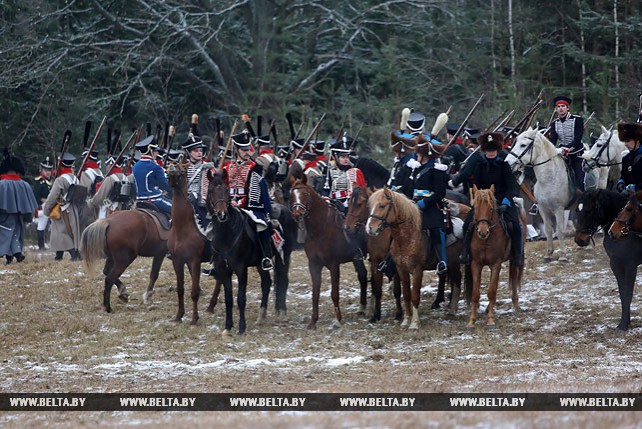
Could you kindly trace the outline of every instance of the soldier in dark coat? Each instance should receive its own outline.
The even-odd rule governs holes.
[[[43,212],[44,203],[49,195],[53,182],[51,177],[54,166],[49,157],[48,157],[40,163],[40,168],[39,175],[34,178],[33,192],[39,207],[36,212],[37,228],[37,238],[39,250],[45,250],[45,236],[50,220]]]
[[[582,117],[577,115],[571,114],[569,110],[572,101],[569,97],[563,96],[559,96],[554,99],[555,109],[558,117],[552,122],[549,140],[558,147],[558,153],[564,157],[572,172],[573,172],[575,184],[580,190],[584,191],[584,172],[582,168],[582,156],[584,147],[582,141],[583,136],[584,122]]]
[[[13,156],[5,149],[0,167],[0,256],[5,256],[7,264],[11,263],[14,257],[19,263],[26,258],[22,252],[24,241],[24,220],[30,221],[38,206],[36,199],[29,184],[21,178],[25,173],[24,167],[19,159]]]
[[[642,138],[642,124],[638,123],[621,123],[617,125],[619,139],[623,142],[630,152],[622,158],[622,167],[621,178],[616,185],[616,189],[620,192],[630,194],[634,193],[638,191],[642,191],[642,150],[641,146]]]

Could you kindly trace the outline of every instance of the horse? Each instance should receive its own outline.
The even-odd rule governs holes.
[[[642,200],[642,192],[638,192],[634,194],[631,194],[625,204],[615,218],[611,226],[608,230],[608,233],[611,238],[618,240],[622,239],[631,234],[642,237],[642,214],[640,204]]]
[[[390,228],[392,239],[390,247],[390,253],[395,263],[402,286],[405,312],[401,326],[411,329],[419,329],[419,314],[418,309],[420,298],[420,291],[424,269],[435,269],[437,262],[432,250],[428,250],[428,238],[422,229],[421,215],[417,206],[404,195],[390,190],[384,187],[372,194],[368,201],[370,212],[365,227],[366,233],[370,236],[377,236],[384,230]],[[447,276],[452,288],[452,294],[450,311],[453,315],[458,306],[461,288],[461,271],[459,263],[459,258],[463,249],[463,242],[459,239],[456,243],[447,247],[447,259],[452,262],[447,265],[447,273],[438,275],[443,298],[443,287]],[[411,292],[411,280],[412,275],[412,295]]]
[[[200,285],[201,263],[210,259],[210,252],[205,232],[200,230],[196,220],[193,207],[187,196],[186,178],[189,161],[170,165],[167,172],[169,184],[172,188],[172,205],[171,212],[172,224],[167,245],[171,257],[177,280],[178,309],[175,321],[180,322],[185,314],[184,293],[185,265],[187,265],[191,278],[192,285],[191,296],[193,306],[191,325],[195,325],[199,320],[198,307],[198,302],[200,294]]]
[[[627,234],[619,239],[612,237],[610,233],[604,233],[603,245],[610,262],[610,267],[617,280],[621,307],[621,317],[617,329],[624,331],[630,327],[630,307],[632,300],[637,271],[637,267],[642,263],[642,239],[634,234]],[[590,190],[581,195],[576,210],[576,218],[577,226],[575,236],[575,243],[582,247],[588,246],[594,234],[600,227],[606,232],[616,217],[620,218],[622,214],[618,214],[623,207],[631,200],[617,192],[605,190]]]
[[[612,185],[619,179],[621,174],[622,154],[626,149],[625,145],[619,140],[617,129],[608,130],[603,126],[601,126],[601,134],[591,148],[582,155],[583,161],[583,168],[587,173],[593,170],[597,170],[596,189],[611,189]]]
[[[374,300],[371,300],[371,315],[370,322],[375,323],[381,319],[381,304],[383,280],[384,273],[378,268],[386,263],[392,240],[392,229],[386,228],[379,234],[375,236],[370,236],[367,241],[367,251],[369,256],[372,293]],[[369,215],[368,200],[370,193],[367,188],[356,188],[351,197],[348,210],[345,217],[344,226],[349,234],[365,234],[365,224]],[[401,286],[399,277],[395,270],[393,277],[393,293],[396,304],[395,320],[402,320],[403,310],[401,306]]]
[[[489,189],[479,189],[473,184],[473,200],[474,214],[472,226],[474,230],[470,244],[472,283],[472,290],[467,290],[467,294],[471,294],[471,310],[469,322],[466,327],[471,330],[475,325],[479,305],[481,284],[481,274],[483,266],[490,266],[490,283],[488,289],[488,300],[486,328],[495,328],[494,310],[500,273],[503,261],[509,260],[511,248],[509,235],[503,228],[494,193],[494,185]],[[511,261],[510,265],[509,282],[513,307],[516,312],[520,310],[518,294],[521,286],[523,267],[515,266]],[[526,228],[523,213],[520,213],[520,219],[525,232]]]
[[[533,191],[544,225],[547,247],[547,252],[543,262],[552,262],[554,250],[553,237],[553,217],[556,224],[555,228],[559,244],[559,262],[568,262],[566,254],[564,210],[573,204],[575,197],[569,177],[569,173],[565,163],[553,144],[543,135],[532,127],[518,136],[505,160],[508,162],[514,172],[521,171],[526,165],[532,165],[537,181],[534,186]]]
[[[335,319],[332,324],[336,327],[341,327],[342,318],[339,301],[340,264],[352,262],[356,270],[360,287],[360,298],[361,312],[365,312],[367,287],[367,273],[363,260],[354,258],[359,245],[346,236],[343,226],[343,217],[336,208],[328,204],[303,178],[293,180],[290,192],[290,202],[294,218],[301,227],[305,227],[306,233],[304,248],[308,261],[308,265],[312,282],[312,295],[313,307],[312,314],[308,329],[315,329],[319,316],[318,310],[321,282],[321,272],[324,265],[330,271],[331,279],[331,295],[334,307]]]
[[[245,314],[248,267],[257,267],[261,281],[262,294],[259,317],[259,322],[266,317],[269,294],[272,282],[269,271],[259,268],[263,257],[258,245],[253,221],[240,209],[231,205],[228,188],[226,184],[226,171],[223,175],[209,171],[207,175],[208,181],[207,207],[212,216],[212,232],[208,231],[208,236],[211,236],[211,247],[217,261],[217,273],[224,286],[226,310],[225,333],[233,328],[233,308],[232,275],[236,273],[238,280],[238,290],[237,299],[239,310],[239,335],[245,334],[246,326]],[[288,274],[292,249],[295,238],[296,228],[293,217],[286,207],[281,207],[279,221],[283,227],[282,250],[275,249],[275,269],[276,299],[275,306],[278,318],[286,316],[286,298],[289,281]]]
[[[110,296],[112,285],[116,285],[119,293],[118,298],[127,303],[129,296],[124,285],[119,278],[126,269],[138,256],[153,257],[152,265],[146,295],[151,293],[157,280],[162,263],[167,251],[167,237],[161,235],[152,214],[139,210],[115,211],[106,218],[97,220],[89,225],[83,232],[81,238],[80,250],[87,272],[93,272],[93,266],[98,258],[107,257],[102,273],[105,274],[103,300],[103,307],[106,312],[111,313]]]

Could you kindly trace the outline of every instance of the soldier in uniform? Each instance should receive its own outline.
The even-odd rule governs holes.
[[[62,260],[65,251],[69,251],[72,261],[80,260],[80,256],[78,251],[80,243],[80,239],[82,231],[80,223],[80,213],[79,204],[84,204],[84,201],[78,203],[72,200],[73,191],[69,192],[71,188],[79,185],[79,181],[75,175],[73,166],[76,158],[72,155],[68,153],[64,153],[60,162],[61,168],[57,173],[58,175],[53,184],[50,192],[45,202],[43,209],[43,213],[51,218],[51,232],[50,249],[56,252],[55,260]],[[52,210],[57,213],[58,209],[54,210],[55,205],[59,205],[59,217],[52,217]]]
[[[11,156],[6,148],[0,166],[0,256],[5,256],[7,265],[11,263],[14,257],[18,263],[26,259],[22,252],[24,243],[24,222],[29,221],[38,207],[38,204],[30,185],[20,177],[26,174],[22,163],[18,158]]]
[[[484,162],[477,164],[473,173],[472,183],[480,189],[489,189],[493,184],[499,212],[504,214],[505,219],[509,225],[508,231],[511,241],[511,263],[517,266],[523,266],[524,260],[522,240],[523,235],[522,226],[518,214],[518,210],[513,200],[517,193],[518,185],[509,165],[497,155],[503,150],[504,139],[502,133],[484,133],[478,140],[480,144],[480,149],[484,156]],[[470,242],[473,228],[469,227],[473,217],[472,210],[465,223],[465,240],[466,250],[465,263],[469,263],[470,253]]]
[[[262,270],[269,270],[273,269],[271,239],[271,227],[272,207],[262,167],[251,159],[252,148],[248,131],[244,131],[231,136],[236,150],[236,161],[231,162],[224,166],[227,184],[230,193],[231,203],[247,212],[255,223],[260,246],[263,257],[261,264]]]
[[[45,250],[45,239],[46,231],[50,221],[50,219],[42,213],[42,209],[53,184],[51,177],[54,166],[49,157],[48,157],[40,163],[40,168],[39,175],[34,180],[33,192],[39,205],[39,207],[36,212],[37,226],[37,238],[39,250]]]
[[[642,123],[619,123],[617,126],[619,139],[623,142],[629,151],[622,159],[622,166],[621,179],[616,183],[616,188],[619,192],[631,194],[642,190],[642,150],[641,146],[642,140]]]
[[[213,163],[203,161],[204,151],[206,147],[201,138],[198,129],[198,116],[193,114],[191,132],[183,143],[182,146],[185,158],[189,161],[189,165],[187,169],[187,191],[188,199],[191,203],[200,225],[203,229],[207,228],[209,222],[206,204],[207,190],[209,182],[206,175],[207,171],[215,167]]]
[[[104,179],[104,176],[98,163],[98,157],[99,155],[97,151],[92,151],[89,156],[83,168],[80,178],[80,185],[84,187],[88,190],[88,197],[90,198],[94,196],[98,190]],[[81,156],[84,160],[90,150],[84,149]]]
[[[135,181],[133,175],[125,175],[122,170],[127,161],[126,157],[110,154],[107,158],[106,163],[109,173],[102,183],[95,195],[89,200],[88,204],[96,210],[99,210],[99,218],[104,218],[113,212],[119,210],[127,210],[131,207],[136,197],[136,192]]]
[[[329,198],[339,203],[337,206],[345,213],[347,210],[349,201],[355,188],[361,187],[365,189],[366,185],[365,177],[360,169],[352,166],[349,155],[351,150],[351,137],[344,136],[341,140],[333,144],[330,149],[334,159],[335,163],[329,170],[329,182],[328,186],[325,190],[328,194]]]
[[[140,158],[133,167],[132,171],[135,181],[137,193],[136,201],[147,201],[153,204],[162,212],[171,217],[171,198],[172,190],[168,183],[163,170],[155,161],[155,154],[157,147],[154,141],[154,136],[150,136],[136,144],[136,148],[141,154]],[[163,195],[164,190],[170,197]]]
[[[584,189],[584,172],[582,168],[582,156],[584,147],[582,141],[583,136],[584,122],[582,117],[577,115],[571,114],[569,110],[572,101],[569,97],[563,96],[559,96],[553,99],[556,112],[558,116],[552,123],[550,133],[549,140],[558,147],[558,153],[563,156],[573,173],[575,184],[582,192]]]

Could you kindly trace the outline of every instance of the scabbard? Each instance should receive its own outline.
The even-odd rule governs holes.
[[[73,231],[71,227],[69,218],[68,211],[64,210],[66,211],[62,211],[61,216],[64,222],[67,231],[72,240],[74,240],[74,236]]]

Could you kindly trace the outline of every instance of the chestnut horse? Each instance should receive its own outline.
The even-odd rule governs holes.
[[[369,237],[367,243],[367,250],[370,262],[370,271],[372,286],[372,293],[374,300],[371,300],[371,317],[370,322],[375,323],[381,319],[381,304],[383,280],[384,273],[378,269],[380,264],[384,264],[389,254],[392,237],[392,233],[391,229],[385,229],[379,235]],[[370,193],[367,188],[356,188],[353,193],[349,203],[349,208],[345,218],[344,226],[349,233],[354,234],[354,233],[365,234],[365,224],[369,215],[368,200]],[[396,305],[395,320],[402,320],[403,311],[401,304],[401,286],[399,277],[395,271],[393,278],[393,292],[395,299]]]
[[[312,295],[313,307],[312,316],[308,328],[315,329],[318,318],[318,311],[321,283],[321,271],[324,266],[329,269],[331,277],[331,295],[334,306],[335,317],[334,326],[340,326],[342,318],[339,303],[340,264],[352,262],[357,272],[360,288],[360,302],[362,311],[366,311],[367,273],[363,260],[355,258],[358,245],[348,238],[343,227],[343,217],[338,210],[325,201],[304,179],[294,179],[290,193],[290,202],[294,218],[300,226],[304,225],[307,232],[304,244],[304,249],[308,259],[308,265],[312,282]]]
[[[629,197],[627,202],[617,215],[608,231],[609,236],[614,239],[619,240],[624,238],[630,234],[640,237],[642,236],[642,212],[641,208],[642,192],[637,192]]]
[[[257,243],[256,227],[246,214],[236,207],[231,206],[225,175],[208,172],[207,176],[209,181],[207,200],[208,211],[212,214],[212,235],[211,249],[217,257],[216,269],[224,287],[226,310],[225,333],[229,333],[233,326],[233,303],[232,276],[235,272],[238,279],[239,335],[243,334],[246,329],[245,311],[246,303],[246,292],[248,277],[248,267],[257,267],[261,281],[262,298],[260,306],[259,321],[266,318],[269,295],[272,282],[269,271],[262,270],[260,267],[263,256]],[[289,281],[288,274],[293,243],[295,239],[296,227],[291,214],[286,207],[281,206],[279,221],[283,228],[282,256],[277,250],[273,249],[275,257],[274,269],[276,289],[276,297],[275,306],[278,319],[286,316],[286,298]]]
[[[422,223],[421,214],[417,205],[402,194],[384,188],[373,193],[368,201],[370,212],[365,228],[367,235],[376,236],[380,234],[386,229],[390,229],[392,238],[390,253],[395,263],[401,282],[405,308],[402,326],[411,329],[419,329],[419,315],[418,308],[420,300],[420,292],[424,270],[436,268],[437,261],[433,251],[428,249],[429,239],[422,229]],[[439,275],[439,281],[443,301],[443,289],[447,275],[453,291],[450,310],[451,314],[456,311],[460,297],[462,276],[459,262],[459,258],[463,248],[463,240],[459,240],[447,247],[448,268],[446,273]],[[411,291],[411,275],[412,277],[412,294]]]
[[[630,325],[630,307],[632,301],[638,266],[642,263],[642,239],[634,234],[628,234],[619,239],[614,239],[608,234],[604,234],[603,245],[610,262],[610,267],[617,280],[621,307],[621,318],[617,330],[627,330]],[[575,243],[582,247],[588,246],[593,236],[599,227],[606,231],[616,216],[621,217],[618,213],[627,202],[627,197],[615,192],[604,190],[590,190],[581,195],[576,211],[577,228],[575,235]]]
[[[502,262],[510,258],[510,239],[503,227],[494,193],[494,185],[489,189],[479,189],[473,184],[473,197],[474,217],[472,226],[474,230],[470,243],[471,251],[472,290],[467,290],[467,294],[471,294],[471,309],[470,318],[467,328],[473,328],[475,324],[479,305],[481,284],[481,274],[483,266],[490,266],[490,283],[488,289],[487,328],[495,328],[494,311],[500,272],[502,267]],[[523,272],[523,267],[514,266],[511,261],[510,265],[509,284],[511,290],[513,307],[515,311],[520,311],[518,293],[520,289]],[[525,232],[526,228],[523,213],[520,212],[520,220]]]
[[[151,215],[139,210],[128,210],[126,211],[116,211],[106,218],[97,220],[89,225],[83,232],[81,238],[80,250],[84,264],[88,273],[93,272],[93,267],[98,258],[106,257],[103,273],[105,277],[104,283],[103,304],[104,310],[111,314],[110,296],[111,288],[115,283],[119,293],[118,297],[125,302],[129,301],[125,286],[119,278],[131,263],[139,256],[153,257],[149,281],[146,294],[152,291],[159,274],[160,267],[167,252],[167,241],[161,239],[158,229]]]

